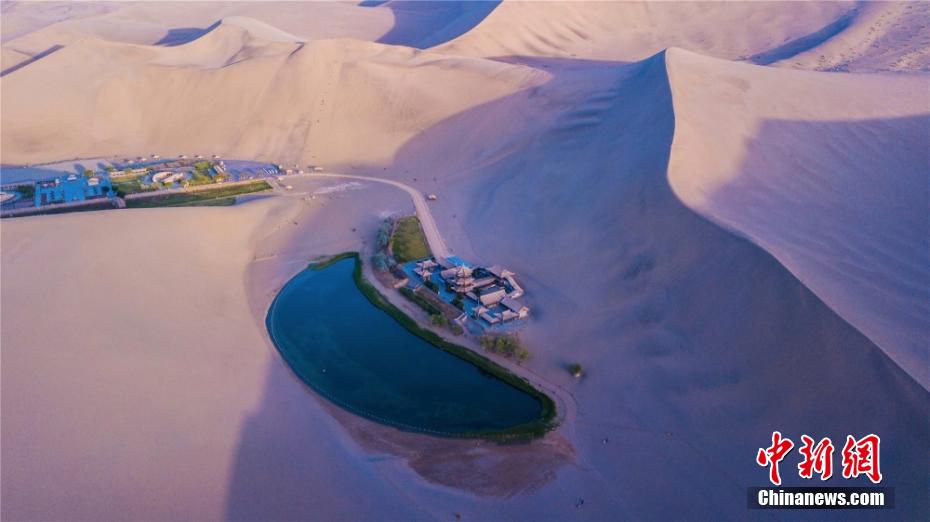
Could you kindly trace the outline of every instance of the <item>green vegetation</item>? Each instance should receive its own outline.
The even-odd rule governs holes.
[[[196,186],[215,183],[221,179],[220,175],[215,177],[211,174],[211,170],[213,167],[213,163],[209,161],[199,161],[194,164],[194,169],[191,173],[191,178],[188,183],[192,186]]]
[[[375,268],[380,271],[384,271],[389,268],[388,257],[384,252],[378,252],[372,256],[372,262]]]
[[[85,169],[83,173],[85,177],[90,178],[94,176],[95,174],[94,170],[90,169]]]
[[[125,178],[111,179],[111,184],[113,189],[119,197],[124,197],[129,194],[157,190],[157,188],[153,185],[143,183],[140,176]]]
[[[214,179],[210,176],[208,171],[194,168],[196,169],[191,172],[191,179],[187,180],[190,186],[196,186],[214,183]]]
[[[15,191],[19,193],[23,199],[30,199],[34,198],[35,194],[35,186],[31,184],[25,184],[16,186]]]
[[[455,322],[450,320],[436,304],[432,302],[426,297],[406,287],[403,287],[399,290],[401,294],[414,303],[428,314],[431,324],[441,327],[447,328],[456,335],[461,335],[465,332],[462,326]]]
[[[391,244],[394,257],[398,263],[405,263],[410,261],[422,259],[430,257],[431,253],[424,234],[421,228],[419,220],[416,216],[408,216],[398,220],[396,224],[394,234],[391,240]]]
[[[377,246],[379,250],[386,249],[390,242],[390,232],[392,227],[392,223],[389,219],[382,222],[377,235]]]
[[[508,358],[515,359],[522,362],[529,357],[529,352],[520,342],[518,338],[514,335],[493,335],[487,334],[481,337],[481,345],[487,351],[501,355]]]
[[[582,366],[578,363],[571,363],[568,368],[573,377],[580,378],[583,374],[583,370]]]
[[[423,310],[430,316],[437,315],[442,315],[441,310],[435,305],[422,296],[417,294],[417,293],[406,287],[402,287],[399,291],[405,297],[421,308]]]
[[[197,206],[201,207],[214,206],[230,206],[234,205],[236,201],[236,197],[225,197],[227,198],[222,198],[205,200],[191,203],[183,206]]]
[[[420,327],[415,321],[391,303],[370,283],[363,277],[361,257],[355,251],[334,256],[326,260],[309,265],[311,269],[321,270],[343,259],[351,258],[355,260],[353,279],[360,292],[374,305],[389,315],[409,331],[433,345],[474,365],[483,371],[525,392],[541,403],[541,419],[501,431],[479,432],[462,435],[464,437],[477,437],[502,440],[508,440],[540,437],[554,427],[553,423],[556,413],[555,403],[550,397],[535,388],[524,379],[512,373],[498,364],[464,347],[448,342],[433,331]]]
[[[128,208],[136,208],[182,206],[228,205],[233,203],[228,201],[235,196],[268,190],[272,187],[265,181],[256,181],[241,185],[224,186],[192,192],[177,192],[136,199],[130,199],[125,202]]]

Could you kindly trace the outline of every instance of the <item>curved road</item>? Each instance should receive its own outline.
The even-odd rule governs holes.
[[[403,190],[408,193],[413,201],[416,213],[432,253],[437,260],[443,259],[452,256],[443,239],[434,220],[426,198],[417,190],[410,186],[403,183],[391,180],[365,176],[333,173],[310,173],[309,177],[325,177],[361,180],[380,183],[390,185]]]

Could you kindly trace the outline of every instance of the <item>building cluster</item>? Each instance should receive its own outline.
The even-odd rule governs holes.
[[[278,164],[274,166],[280,171],[287,175],[301,174],[317,172],[323,172],[324,168],[319,165],[312,165],[314,164],[307,165],[307,169],[305,170],[298,164],[293,164],[293,168],[289,168],[283,164]]]
[[[87,176],[71,174],[48,179],[40,180],[35,183],[34,204],[37,207],[53,204],[76,202],[112,196],[110,184],[108,179],[95,176]]]
[[[184,180],[187,175],[183,172],[177,172],[169,170],[165,170],[157,173],[152,176],[152,183],[164,183],[166,184]]]
[[[222,160],[215,159],[219,156],[214,155],[214,160],[201,160],[199,155],[194,159],[189,159],[183,155],[178,160],[164,161],[157,161],[157,155],[152,155],[154,161],[141,164],[128,164],[119,169],[114,166],[110,171],[110,177],[114,179],[127,178],[145,178],[151,174],[150,182],[154,184],[161,184],[170,185],[174,183],[180,183],[188,179],[193,178],[193,174],[198,168],[202,169],[204,164],[208,164],[211,177],[218,182],[226,179],[228,175],[225,164]]]
[[[480,267],[470,267],[463,264],[457,264],[445,259],[428,259],[416,262],[413,272],[425,281],[444,285],[446,289],[455,295],[455,299],[462,301],[464,309],[473,316],[493,325],[528,317],[530,309],[518,300],[524,293],[523,289],[516,281],[513,272],[497,265],[488,268]]]

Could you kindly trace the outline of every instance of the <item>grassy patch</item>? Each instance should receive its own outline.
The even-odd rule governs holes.
[[[136,177],[111,179],[111,185],[118,196],[123,197],[129,194],[156,190],[153,186],[142,184],[142,176]]]
[[[431,253],[424,234],[421,228],[419,220],[416,216],[408,216],[398,220],[396,226],[393,237],[391,239],[391,246],[395,260],[399,263],[405,263],[410,261],[422,259],[430,257]]]
[[[464,347],[448,342],[433,331],[420,327],[415,320],[404,313],[385,298],[362,274],[362,263],[358,253],[350,252],[337,255],[326,260],[309,265],[312,269],[321,270],[343,259],[352,258],[356,261],[352,277],[360,292],[375,306],[384,311],[409,331],[433,345],[476,366],[483,371],[534,397],[541,405],[541,416],[537,421],[513,427],[506,430],[461,434],[462,437],[476,437],[500,440],[515,440],[540,437],[554,427],[553,421],[556,414],[555,403],[549,396],[533,387],[529,382],[489,359]]]
[[[272,189],[266,181],[257,181],[242,185],[225,186],[193,192],[180,192],[129,200],[125,201],[128,208],[166,207],[179,206],[208,206],[229,205],[234,203],[234,196],[258,192]]]
[[[214,179],[209,175],[208,171],[194,168],[196,169],[191,172],[191,178],[188,182],[190,186],[197,186],[202,185],[214,183]]]
[[[228,197],[226,198],[222,198],[205,200],[191,203],[184,206],[200,206],[204,207],[223,206],[233,206],[236,202],[236,197]]]

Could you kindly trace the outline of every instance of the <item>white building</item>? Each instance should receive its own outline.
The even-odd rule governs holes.
[[[506,292],[504,288],[496,285],[492,285],[478,290],[479,301],[483,306],[488,306],[496,304],[506,297]]]
[[[185,174],[180,172],[163,171],[153,175],[152,180],[153,183],[173,183],[177,181],[182,180],[185,176]]]
[[[529,308],[517,300],[509,297],[506,297],[501,300],[501,305],[503,306],[517,318],[524,319],[529,315]],[[504,319],[507,320],[507,314],[505,310],[504,315]]]

